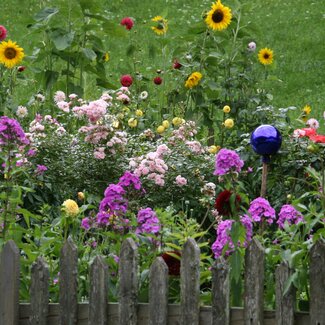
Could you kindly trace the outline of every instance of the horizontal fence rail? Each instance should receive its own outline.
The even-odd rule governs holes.
[[[295,301],[295,293],[294,288],[284,291],[291,271],[286,263],[279,265],[276,271],[276,311],[264,311],[263,305],[264,273],[264,249],[255,238],[246,249],[244,285],[244,308],[230,308],[229,266],[223,257],[217,259],[212,268],[212,306],[200,306],[200,249],[194,240],[190,239],[185,243],[181,256],[180,293],[181,301],[179,305],[168,304],[168,269],[162,257],[157,257],[150,269],[149,282],[149,304],[138,303],[138,253],[137,246],[131,238],[125,239],[121,248],[119,266],[119,303],[108,303],[108,267],[101,256],[97,256],[90,267],[89,303],[78,303],[77,298],[78,276],[78,251],[72,240],[68,238],[61,250],[59,304],[49,304],[49,269],[43,258],[39,257],[32,267],[31,274],[30,304],[19,303],[20,252],[13,241],[8,241],[3,248],[0,257],[0,325],[146,325],[290,325],[325,325],[325,243],[319,240],[312,248],[310,256],[310,313],[298,313],[294,311]]]

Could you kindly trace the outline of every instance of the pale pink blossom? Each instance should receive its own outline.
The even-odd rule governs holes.
[[[178,175],[175,180],[175,181],[178,186],[183,186],[187,185],[187,179],[183,177],[180,175]]]
[[[58,102],[64,101],[66,100],[66,96],[64,92],[59,90],[60,91],[56,91],[54,95],[54,102],[56,103],[60,103]]]

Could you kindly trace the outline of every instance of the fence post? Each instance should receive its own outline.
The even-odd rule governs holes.
[[[185,244],[183,248],[181,260],[181,325],[199,325],[200,300],[200,250],[194,239],[189,238]]]
[[[310,325],[325,325],[325,275],[324,269],[325,263],[325,242],[319,239],[312,247],[310,253]]]
[[[60,325],[77,325],[78,313],[78,300],[77,290],[78,286],[77,282],[78,270],[78,255],[77,248],[73,242],[73,240],[69,237],[61,250],[60,263],[59,290],[60,316]]]
[[[96,256],[90,268],[90,277],[89,310],[89,317],[88,324],[91,325],[95,324],[98,325],[107,325],[108,294],[108,268],[101,256]]]
[[[259,241],[254,237],[252,241],[246,250],[245,259],[245,266],[244,289],[244,325],[262,325],[264,321],[264,301],[263,296],[264,290],[264,250]]]
[[[230,292],[229,277],[229,266],[223,257],[219,257],[215,262],[212,268],[212,325],[228,325],[230,321],[230,309],[229,296]]]
[[[43,258],[39,257],[32,265],[31,274],[30,302],[31,308],[31,315],[29,321],[30,325],[46,325],[47,323],[48,308],[49,296],[49,270],[47,265]]]
[[[137,325],[138,285],[138,250],[136,245],[132,238],[128,238],[123,241],[120,254],[119,267],[120,282],[119,293],[119,325]]]
[[[19,289],[20,267],[20,261],[19,263],[20,254],[18,249],[14,241],[10,240],[4,245],[1,253],[0,268],[0,324],[7,325],[18,325],[19,319]]]
[[[153,264],[152,264],[150,268],[149,291],[149,325],[167,325],[168,313],[168,268],[165,262],[162,257],[157,257]]]

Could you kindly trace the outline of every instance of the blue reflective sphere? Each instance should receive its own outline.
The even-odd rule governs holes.
[[[278,129],[271,125],[261,125],[254,130],[251,135],[251,145],[253,149],[257,154],[264,155],[272,155],[276,153],[280,149],[282,141],[282,137]]]

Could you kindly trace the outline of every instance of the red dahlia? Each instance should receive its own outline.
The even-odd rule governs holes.
[[[232,194],[232,192],[228,190],[224,190],[218,195],[215,201],[215,207],[220,215],[225,216],[230,216],[232,212],[231,209],[230,199]],[[237,194],[235,199],[235,203],[236,209],[238,209],[241,201],[241,197]]]
[[[163,80],[161,77],[158,76],[153,79],[153,80],[156,85],[158,85],[162,84]]]
[[[182,64],[177,61],[179,60],[175,59],[173,63],[173,68],[176,69],[180,69],[182,66]]]
[[[22,72],[27,68],[24,66],[19,66],[17,70],[20,72]]]
[[[170,253],[176,255],[180,257],[181,255],[182,254],[178,251],[168,251],[170,252],[165,252],[161,257],[163,258],[165,262],[168,267],[169,273],[169,275],[179,276],[180,274],[180,264],[181,266],[180,260],[170,254]]]
[[[132,85],[133,81],[132,76],[130,75],[123,75],[122,77],[121,75],[120,81],[122,85],[122,86],[126,87],[130,87]]]
[[[129,17],[126,17],[122,19],[120,23],[123,27],[124,25],[127,30],[131,30],[134,25],[134,21]]]

